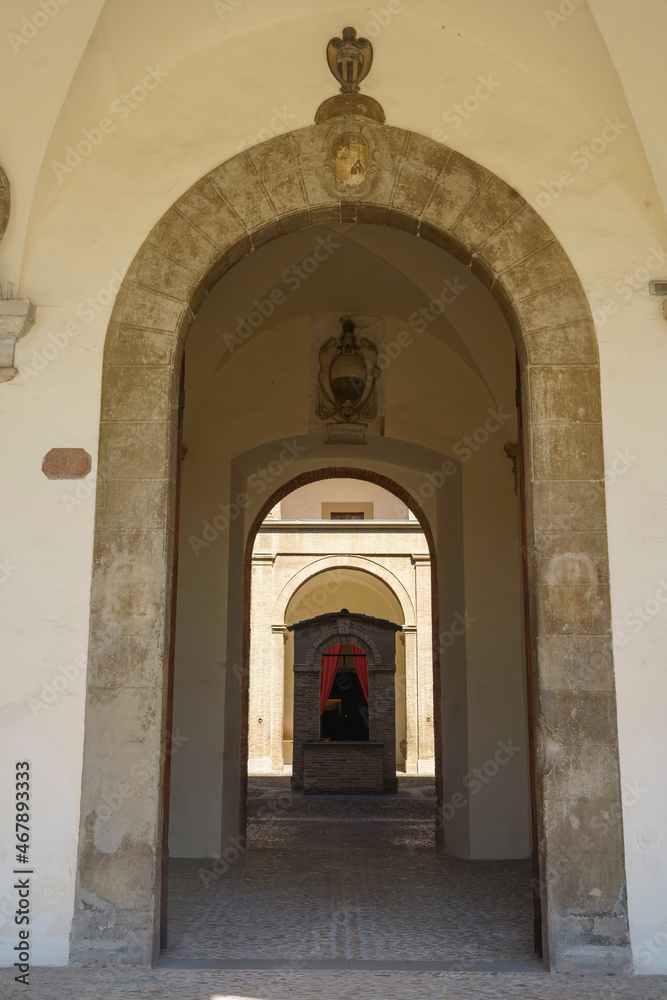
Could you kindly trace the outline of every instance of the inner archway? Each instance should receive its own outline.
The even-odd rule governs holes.
[[[353,124],[369,144],[377,167],[358,194],[336,192],[328,173],[329,123],[270,141],[218,168],[187,192],[156,226],[135,259],[117,298],[105,350],[82,803],[82,838],[79,854],[79,894],[72,935],[72,957],[85,962],[111,956],[149,963],[156,953],[167,677],[178,385],[184,338],[201,303],[220,276],[252,250],[284,234],[318,224],[365,223],[393,227],[431,241],[470,268],[500,304],[515,339],[520,365],[525,420],[524,455],[528,549],[527,574],[536,701],[536,772],[545,952],[552,969],[622,969],[629,962],[616,735],[610,633],[597,347],[588,304],[576,274],[553,234],[517,193],[476,163],[421,136],[357,119]],[[605,844],[580,866],[581,879],[565,877],[573,864],[563,809],[578,810],[582,801],[587,812],[619,817],[605,828]],[[98,814],[102,795],[138,769],[145,774],[145,792],[105,825]],[[239,741],[243,692],[229,701],[230,722],[224,740]],[[237,663],[243,661],[240,634],[228,647]],[[236,577],[244,553],[236,541]],[[128,913],[122,900],[132,897],[137,905]],[[128,936],[138,944],[132,953],[127,950]]]

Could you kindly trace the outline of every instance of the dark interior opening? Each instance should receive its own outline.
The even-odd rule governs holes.
[[[343,655],[328,699],[321,715],[320,738],[324,740],[337,741],[369,741],[369,729],[368,705],[355,668],[353,655],[349,654]]]

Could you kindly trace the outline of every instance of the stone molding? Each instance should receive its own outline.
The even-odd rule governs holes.
[[[535,691],[535,743],[543,933],[546,961],[554,971],[621,972],[631,969],[627,912],[609,589],[598,349],[591,311],[580,280],[554,233],[517,191],[481,165],[421,134],[350,117],[284,134],[244,151],[210,172],[184,193],[156,224],[137,253],[117,295],[105,342],[99,448],[106,489],[98,489],[91,597],[90,637],[77,893],[71,940],[72,961],[152,962],[158,955],[163,767],[163,712],[169,629],[173,510],[164,500],[174,484],[177,399],[184,340],[200,304],[222,275],[255,249],[289,232],[315,225],[358,222],[393,227],[432,242],[468,266],[497,300],[514,338],[521,369],[526,495],[528,595]],[[128,803],[118,848],[108,853],[98,850],[99,804],[106,789],[120,786],[137,763],[148,767],[147,793]],[[368,170],[359,190],[338,191],[330,178],[331,143],[342,128],[359,133],[368,148]],[[604,812],[612,817],[594,851],[581,858],[579,825]],[[154,524],[123,532],[132,513],[153,505],[160,512]],[[151,656],[136,648],[137,622],[148,628]],[[131,605],[123,598],[129,585],[138,596]],[[129,938],[141,943],[138,952],[128,952]]]
[[[336,626],[332,627],[321,633],[309,649],[307,662],[310,669],[321,670],[321,659],[326,650],[334,643],[353,643],[362,648],[367,657],[367,666],[369,671],[377,669],[380,663],[380,654],[377,646],[370,636],[352,623],[349,619],[341,618]]]
[[[10,381],[18,374],[18,370],[14,367],[14,357],[16,341],[27,334],[35,323],[36,311],[34,304],[28,299],[0,299],[0,382]]]
[[[284,619],[289,604],[297,590],[314,577],[331,569],[346,569],[368,573],[380,580],[391,590],[401,607],[404,618],[415,618],[415,608],[413,599],[399,578],[390,570],[375,560],[363,554],[336,556],[327,555],[316,558],[306,566],[296,572],[290,580],[283,587],[274,605],[274,619]],[[430,555],[425,559],[430,563]],[[343,523],[341,522],[323,522],[327,523]],[[422,529],[418,526],[421,534]]]

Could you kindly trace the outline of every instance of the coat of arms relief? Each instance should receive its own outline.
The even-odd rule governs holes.
[[[382,346],[381,320],[369,317],[318,317],[313,333],[313,359],[316,376],[313,386],[313,408],[318,430],[326,432],[325,443],[352,443],[365,444],[367,433],[383,434],[384,418],[384,388],[377,362]]]

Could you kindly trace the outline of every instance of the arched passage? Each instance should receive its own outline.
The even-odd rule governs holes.
[[[340,124],[325,123],[268,141],[218,167],[187,191],[156,225],[137,254],[119,292],[105,344],[82,797],[82,830],[71,956],[80,961],[123,959],[129,937],[140,944],[130,959],[151,962],[157,948],[163,771],[179,375],[185,337],[196,311],[219,277],[255,248],[286,233],[319,223],[362,222],[398,228],[435,244],[469,266],[500,304],[514,337],[521,369],[528,551],[527,561],[536,722],[536,773],[545,953],[552,968],[623,969],[629,961],[609,601],[597,343],[588,304],[576,272],[552,232],[516,191],[474,161],[421,136],[358,118]],[[364,185],[341,196],[330,169],[330,145],[342,128],[358,132],[369,146],[371,169]],[[144,791],[120,815],[103,824],[98,814],[101,797],[142,771]],[[604,838],[583,862],[572,861],[572,830],[600,814],[619,817],[605,825]],[[582,584],[579,567],[594,567],[594,579]]]
[[[422,587],[421,599],[428,602],[428,633],[422,645],[425,651],[422,663],[418,656],[417,630],[414,607],[416,577],[408,555],[401,556],[408,583],[412,583],[412,597],[402,580],[378,559],[351,555],[331,555],[311,559],[283,585],[269,618],[267,606],[251,602],[251,646],[249,676],[249,773],[283,773],[284,765],[290,766],[293,735],[294,674],[292,667],[294,652],[293,634],[288,627],[299,621],[319,614],[337,612],[343,606],[365,614],[397,622],[403,627],[397,638],[396,659],[396,764],[398,770],[418,773],[420,760],[423,770],[433,765],[432,641],[430,588]],[[253,568],[260,579],[270,573],[274,581],[283,577],[279,566],[292,558],[284,555],[268,566],[261,562]],[[420,734],[420,700],[424,701]]]

